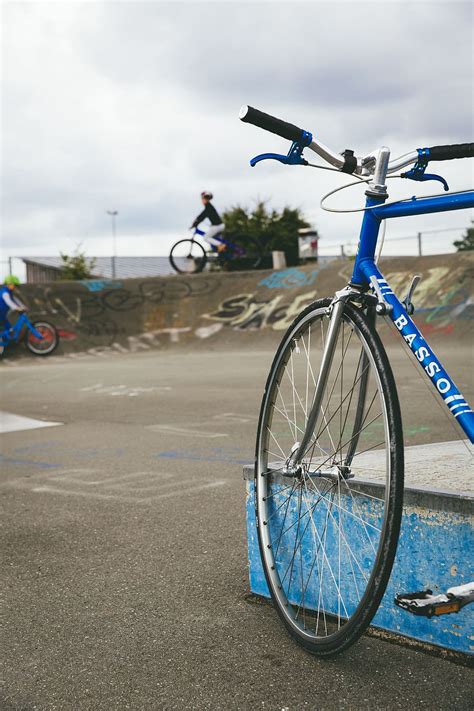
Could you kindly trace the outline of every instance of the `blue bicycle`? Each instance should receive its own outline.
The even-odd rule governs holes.
[[[264,258],[264,248],[262,244],[252,238],[247,238],[245,247],[236,244],[220,235],[215,235],[214,239],[220,242],[219,246],[211,245],[208,253],[197,237],[204,237],[205,232],[196,227],[191,237],[180,240],[172,246],[169,257],[171,265],[177,273],[198,273],[203,271],[208,261],[215,262],[222,268],[229,268],[232,260],[239,260],[241,268],[256,269],[260,267]]]
[[[327,657],[343,650],[355,642],[371,622],[387,586],[397,547],[402,512],[404,479],[404,453],[402,421],[396,385],[389,359],[376,329],[378,316],[387,319],[409,346],[417,362],[452,415],[472,442],[474,438],[474,413],[412,319],[414,292],[420,276],[415,276],[403,302],[398,299],[377,266],[376,247],[383,220],[474,207],[474,191],[388,201],[387,178],[394,176],[417,181],[438,180],[448,189],[443,177],[425,172],[429,162],[474,157],[474,143],[419,149],[392,161],[388,147],[361,158],[350,150],[337,154],[312,137],[311,133],[250,107],[242,107],[240,119],[292,141],[288,155],[262,154],[251,160],[252,167],[267,158],[289,165],[327,167],[309,163],[302,154],[308,147],[333,167],[367,184],[360,237],[351,280],[345,288],[308,306],[289,327],[274,357],[263,396],[257,434],[255,465],[256,516],[262,565],[274,604],[289,633],[310,652]]]
[[[24,341],[25,345],[30,352],[35,355],[42,356],[50,355],[57,347],[59,343],[59,335],[57,329],[50,323],[43,321],[39,321],[32,323],[25,312],[21,312],[20,316],[12,327],[4,330],[0,333],[0,354],[2,354],[5,348],[11,345]]]

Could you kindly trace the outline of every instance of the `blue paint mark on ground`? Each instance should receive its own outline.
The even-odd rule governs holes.
[[[3,464],[8,464],[18,466],[27,466],[31,468],[35,468],[48,469],[56,468],[60,466],[59,464],[32,460],[30,459],[17,459],[5,456],[0,453],[0,462]]]
[[[50,440],[50,441],[34,443],[30,445],[26,445],[19,447],[17,447],[12,451],[16,454],[35,454],[53,449],[56,451],[60,445],[60,440]]]
[[[285,270],[273,273],[259,282],[258,286],[265,286],[270,289],[277,288],[284,288],[288,289],[311,285],[315,282],[319,270],[317,269],[310,272],[306,272],[296,268],[290,268]]]
[[[246,464],[253,459],[252,455],[238,448],[222,448],[218,447],[205,450],[200,450],[196,448],[190,449],[165,450],[155,455],[156,458],[163,458],[183,460],[217,462],[223,462],[242,465]]]

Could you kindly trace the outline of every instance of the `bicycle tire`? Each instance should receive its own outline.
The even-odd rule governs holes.
[[[169,257],[170,264],[177,273],[189,274],[202,272],[207,262],[207,255],[203,246],[195,240],[187,238],[177,242],[172,246]],[[192,250],[195,250],[195,254],[192,254]]]
[[[246,245],[246,252],[247,258],[250,262],[250,269],[258,269],[261,265],[264,258],[264,254],[262,246],[260,242],[256,239],[252,238],[248,238]]]
[[[313,655],[327,657],[339,653],[356,642],[370,623],[378,608],[389,580],[398,542],[403,500],[404,455],[401,416],[395,382],[387,355],[373,324],[362,309],[345,304],[339,338],[342,342],[341,363],[334,378],[334,362],[327,386],[323,422],[317,433],[307,470],[292,478],[282,473],[283,465],[268,462],[279,446],[282,462],[289,452],[282,444],[298,438],[305,427],[298,427],[299,408],[303,422],[311,402],[308,384],[313,359],[311,337],[313,326],[320,330],[324,343],[324,328],[331,300],[325,299],[313,303],[297,317],[286,333],[274,357],[263,396],[257,432],[255,467],[255,509],[261,560],[274,606],[291,636]],[[351,407],[354,414],[354,428],[348,443],[347,454],[355,444],[351,468],[356,470],[355,479],[345,479],[347,472],[342,466],[345,445],[341,446]],[[381,470],[386,459],[385,487],[372,480],[361,482],[360,471],[365,475],[371,456]],[[306,413],[301,398],[297,411],[296,384],[303,382],[294,366],[307,360],[305,393]],[[374,423],[381,415],[383,422],[383,450],[380,443],[364,451],[362,436],[370,440],[377,429]],[[338,419],[342,428],[334,453],[327,457],[330,442]],[[341,406],[331,414],[329,403],[336,388],[340,393]],[[376,397],[382,413],[366,421]],[[293,378],[287,392],[293,391],[293,405],[288,401],[286,386],[290,370]],[[285,399],[294,410],[294,422],[288,415]],[[367,393],[374,385],[375,394],[369,407]],[[353,382],[352,390],[344,396],[346,382]],[[349,541],[344,533],[352,525]],[[350,352],[348,348],[354,335],[356,339]],[[338,576],[338,584],[331,565],[332,561]],[[355,362],[348,376],[351,359]],[[347,410],[343,424],[343,405]],[[355,559],[351,544],[357,548]],[[351,404],[357,388],[357,399]]]
[[[40,332],[47,330],[52,337],[50,344],[45,343],[44,347],[39,347],[42,341],[36,338],[32,332],[28,330],[25,339],[25,344],[28,350],[33,354],[39,356],[46,356],[52,354],[58,346],[59,342],[59,335],[55,326],[47,322],[41,321],[32,324],[34,328]]]

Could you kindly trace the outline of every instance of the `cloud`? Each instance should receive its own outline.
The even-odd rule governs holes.
[[[118,209],[119,248],[125,253],[166,252],[176,235],[183,232],[199,210],[199,191],[208,187],[215,192],[219,209],[235,203],[249,204],[257,196],[270,197],[274,206],[300,205],[318,226],[328,244],[353,235],[359,221],[352,216],[330,216],[318,209],[320,195],[341,182],[341,176],[268,163],[251,170],[247,159],[264,150],[287,151],[286,141],[241,123],[236,118],[240,105],[247,102],[305,127],[338,151],[350,146],[360,153],[386,143],[396,155],[417,146],[470,140],[472,129],[472,7],[470,3],[337,2],[239,3],[129,2],[45,3],[9,3],[4,11],[3,164],[3,249],[8,253],[52,254],[84,239],[90,254],[110,251],[110,224],[106,209]],[[467,187],[471,178],[471,166],[461,161],[442,169],[456,187]],[[360,205],[361,191],[342,199]],[[460,216],[443,216],[443,225],[461,221]],[[397,230],[416,230],[407,220]],[[413,193],[413,187],[401,185],[400,194]],[[432,215],[425,224],[438,224]]]

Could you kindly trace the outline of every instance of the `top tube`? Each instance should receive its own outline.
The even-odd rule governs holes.
[[[379,198],[367,197],[366,208],[372,208],[364,213],[361,229],[359,243],[351,281],[354,284],[367,285],[367,280],[360,268],[361,262],[374,259],[380,224],[383,219],[411,216],[470,208],[474,208],[474,191],[469,191],[462,193],[445,195],[429,198],[416,198],[387,205]]]
[[[400,217],[425,214],[463,209],[474,208],[474,191],[467,191],[450,195],[441,195],[436,197],[414,198],[410,200],[406,200],[388,205],[382,205],[372,210],[379,220]]]

